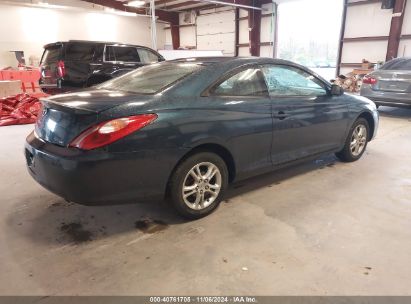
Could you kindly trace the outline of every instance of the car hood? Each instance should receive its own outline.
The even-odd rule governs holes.
[[[152,97],[147,95],[140,95],[119,91],[113,91],[98,89],[93,90],[87,90],[56,95],[42,99],[42,103],[51,104],[56,107],[70,108],[76,110],[81,110],[89,112],[98,113],[123,104],[132,103],[142,104],[152,99]]]
[[[376,106],[374,102],[368,98],[355,94],[346,92],[345,94],[349,96],[354,100],[357,102],[361,103],[376,109]]]

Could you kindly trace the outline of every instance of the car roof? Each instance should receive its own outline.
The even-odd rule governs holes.
[[[323,78],[316,73],[310,70],[306,67],[288,60],[270,58],[268,57],[255,57],[251,56],[247,57],[237,57],[221,56],[219,57],[198,57],[186,58],[171,60],[165,62],[179,63],[188,62],[206,65],[212,65],[219,64],[219,66],[229,69],[249,64],[267,64],[286,65],[302,69],[310,73],[314,73],[318,77],[324,80]]]
[[[285,60],[279,59],[275,59],[267,57],[256,57],[252,56],[244,57],[222,56],[210,57],[203,57],[199,56],[201,57],[195,57],[183,58],[171,60],[168,62],[206,62],[215,63],[224,62],[228,62],[230,61],[239,63],[241,62],[248,63],[255,62],[257,63],[270,61],[271,62],[285,62]]]
[[[184,62],[189,62],[208,65],[213,64],[219,64],[223,63],[228,65],[239,66],[247,64],[283,64],[305,68],[300,65],[290,61],[281,59],[277,59],[266,57],[255,57],[251,56],[247,57],[238,57],[222,56],[217,57],[196,57],[176,59],[168,61],[169,62],[181,63]]]
[[[393,60],[411,60],[411,57],[409,56],[405,56],[403,57],[399,57],[391,59],[390,61]],[[388,60],[387,62],[389,62]]]
[[[104,41],[100,41],[82,40],[69,40],[67,41],[59,41],[51,43],[44,45],[44,49],[45,48],[57,45],[61,45],[69,43],[77,43],[82,44],[80,43],[89,44],[102,44],[117,45],[132,46],[136,47],[149,48],[145,46],[132,44],[115,42]]]

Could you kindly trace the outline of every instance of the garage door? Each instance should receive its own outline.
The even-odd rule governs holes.
[[[223,12],[215,13],[207,15],[201,15],[197,17],[197,50],[222,50],[225,56],[234,56],[235,50],[235,11],[225,11]]]

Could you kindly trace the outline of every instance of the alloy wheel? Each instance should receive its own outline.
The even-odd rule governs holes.
[[[182,196],[185,204],[190,208],[196,210],[201,210],[206,208],[212,204],[216,199],[220,192],[222,184],[222,176],[218,167],[210,162],[201,162],[190,169],[184,180],[182,188]]]
[[[362,124],[358,124],[355,128],[352,134],[350,145],[350,150],[353,156],[356,157],[360,155],[363,151],[366,145],[367,141],[367,127]]]

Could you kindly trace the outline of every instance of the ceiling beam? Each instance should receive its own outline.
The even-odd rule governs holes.
[[[180,38],[178,24],[179,26],[179,14],[176,12],[171,12],[159,10],[156,10],[155,13],[159,20],[170,23],[173,48],[174,49],[178,49],[180,44]],[[106,7],[115,9],[121,11],[130,12],[138,14],[142,14],[147,15],[148,12],[146,8],[139,8],[129,7],[124,5],[120,2],[113,0],[81,0],[83,1]]]
[[[178,3],[179,0],[156,0],[156,8],[164,10],[175,10],[181,7],[181,11],[196,10],[203,9],[207,9],[215,7],[229,6],[238,7],[245,9],[251,9],[262,10],[259,5],[262,4],[272,3],[272,0],[193,0],[181,2]],[[204,3],[204,6],[199,6],[189,7],[187,6],[192,6],[200,3]]]
[[[211,9],[222,7],[224,6],[222,5],[212,4],[208,4],[206,5],[200,6],[188,8],[181,9],[180,11],[189,11],[193,10],[197,11]]]
[[[247,9],[258,10],[262,11],[261,5],[261,1],[259,0],[197,0],[195,1],[207,3],[221,4],[229,6],[237,7]]]
[[[167,4],[172,3],[177,1],[179,0],[157,0],[155,1],[156,7],[159,6],[167,6]]]
[[[185,2],[174,4],[163,6],[164,9],[172,10],[173,9],[179,9],[177,8],[188,6],[201,4],[199,2],[195,1],[185,1]]]

